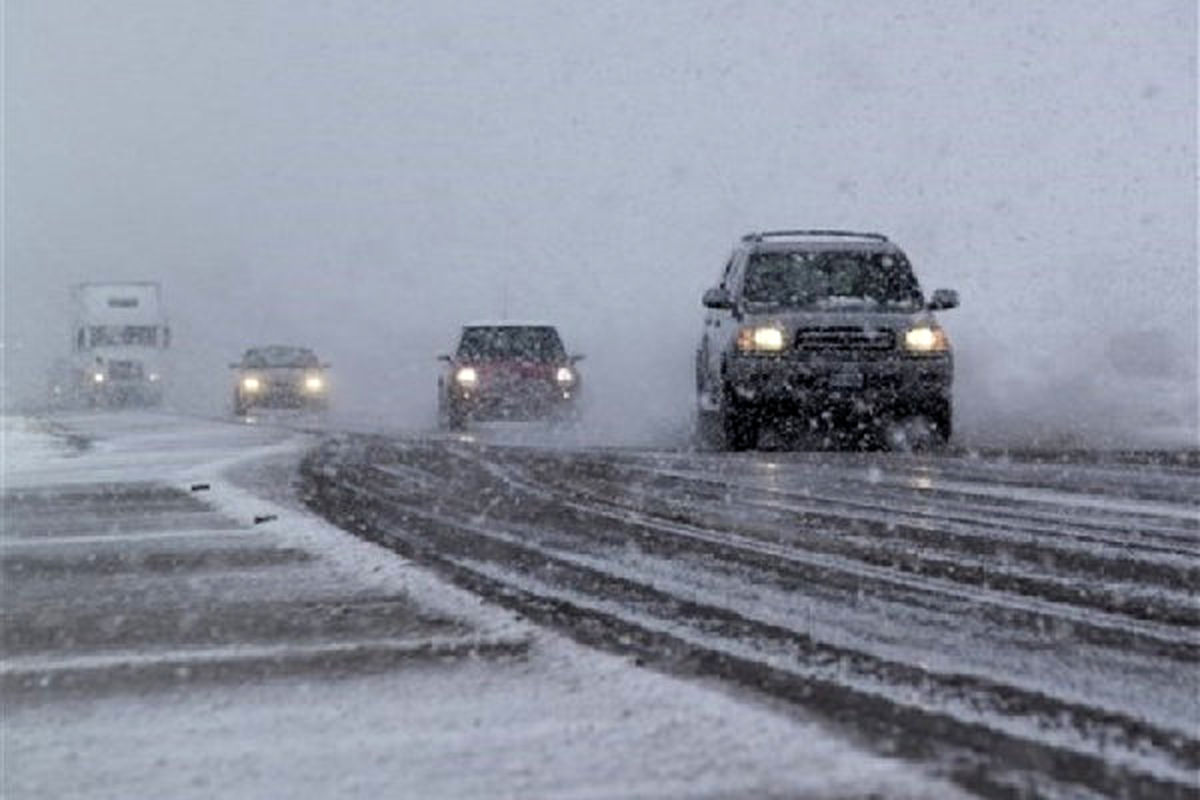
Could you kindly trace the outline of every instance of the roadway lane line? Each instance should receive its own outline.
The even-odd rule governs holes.
[[[24,549],[42,549],[58,546],[165,540],[185,538],[200,540],[205,538],[222,539],[261,536],[261,532],[250,528],[229,528],[118,533],[97,535],[29,537],[9,538],[0,539],[0,551]]]
[[[527,638],[422,636],[415,638],[380,638],[306,644],[285,643],[272,645],[240,644],[222,647],[186,648],[161,652],[125,651],[54,658],[43,656],[9,657],[0,662],[0,679],[110,670],[119,668],[196,667],[268,661],[276,662],[342,655],[367,655],[384,654],[402,656],[434,655],[439,656],[465,655],[510,648],[516,651],[527,649],[529,642]]]

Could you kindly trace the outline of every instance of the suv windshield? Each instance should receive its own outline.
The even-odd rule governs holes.
[[[468,360],[516,359],[534,361],[559,361],[565,357],[564,348],[555,329],[547,326],[535,327],[494,326],[464,328],[458,350],[458,359]]]
[[[243,366],[260,368],[273,367],[295,367],[314,368],[319,366],[319,361],[313,352],[307,349],[291,347],[268,347],[247,351],[243,359]]]
[[[750,302],[797,307],[840,307],[848,304],[916,308],[924,305],[920,289],[906,259],[898,253],[859,251],[807,251],[754,253],[750,258],[745,277],[744,298]]]

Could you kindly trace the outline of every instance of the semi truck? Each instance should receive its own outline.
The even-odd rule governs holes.
[[[171,345],[171,331],[162,305],[161,287],[155,282],[79,283],[71,288],[71,355],[57,364],[51,382],[52,401],[59,405],[94,407],[100,406],[155,405],[161,403],[168,377],[168,355]]]

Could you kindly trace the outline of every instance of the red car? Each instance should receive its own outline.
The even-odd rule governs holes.
[[[524,420],[539,419],[566,420],[576,417],[581,380],[575,365],[583,356],[567,354],[555,326],[549,324],[496,322],[471,324],[463,327],[455,353],[439,357],[450,366],[439,379],[438,391],[440,423],[453,430],[463,429],[469,420]]]

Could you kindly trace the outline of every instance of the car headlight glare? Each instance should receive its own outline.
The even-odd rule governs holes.
[[[745,327],[739,331],[737,343],[738,349],[743,352],[779,352],[784,349],[785,339],[784,332],[781,328],[772,326],[764,326],[760,327]]]
[[[324,387],[324,381],[319,375],[310,375],[305,378],[304,386],[306,390],[312,392],[320,392]]]
[[[474,387],[478,382],[478,375],[476,370],[472,367],[461,367],[455,374],[455,380],[460,386],[467,387]]]
[[[944,332],[940,327],[924,325],[909,329],[905,335],[905,346],[910,352],[926,353],[945,352],[949,346],[947,338]]]
[[[261,387],[261,381],[256,377],[250,376],[252,377],[245,377],[242,381],[242,387],[245,391],[252,392],[257,392]]]
[[[96,383],[103,383],[105,380],[105,376],[102,372],[97,372],[93,374],[93,381]]]
[[[575,376],[572,370],[567,367],[561,367],[557,369],[555,377],[557,382],[561,385],[568,386],[575,382]]]

